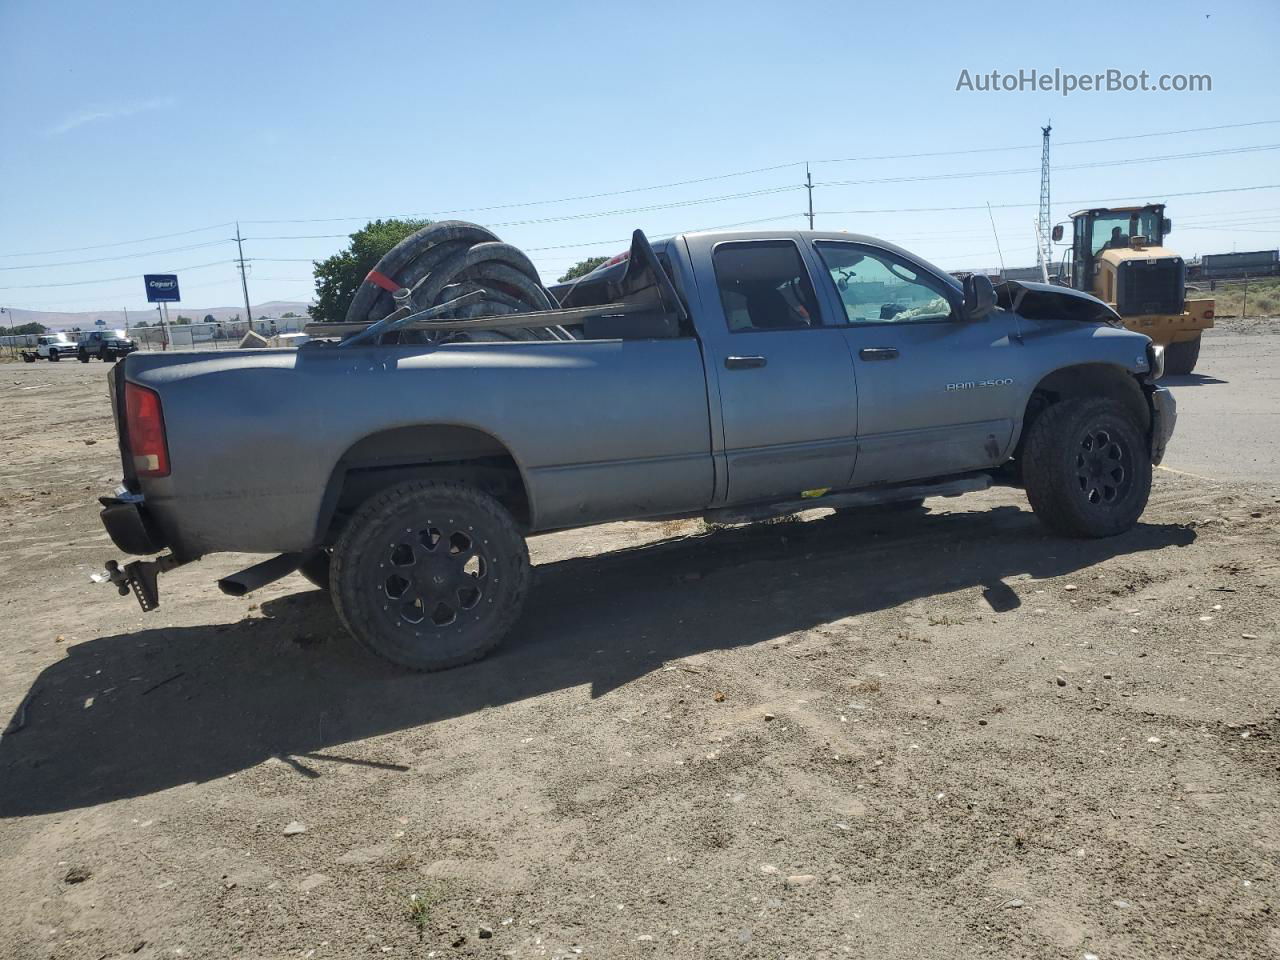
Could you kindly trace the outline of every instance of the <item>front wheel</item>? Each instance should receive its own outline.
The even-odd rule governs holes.
[[[1068,399],[1048,407],[1031,425],[1022,454],[1022,475],[1028,499],[1037,517],[1054,532],[1075,537],[1096,538],[1117,535],[1133,527],[1144,510],[1150,493],[1152,470],[1149,453],[1142,429],[1118,403],[1105,399]]]
[[[1171,343],[1165,349],[1165,369],[1166,375],[1186,375],[1192,373],[1198,361],[1203,336],[1197,335],[1193,340]]]
[[[77,356],[80,362],[86,364],[90,363],[90,358],[87,352],[83,351],[80,351]]]
[[[360,507],[346,526],[332,552],[330,578],[332,597],[338,616],[360,643],[385,659],[414,670],[439,670],[479,659],[496,647],[520,615],[531,576],[526,542],[510,513],[494,497],[459,482],[411,481],[380,492]]]
[[[49,353],[48,358],[51,362],[55,362],[59,361],[60,357],[58,351],[52,349]]]

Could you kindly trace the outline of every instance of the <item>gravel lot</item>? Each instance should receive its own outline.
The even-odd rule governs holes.
[[[161,611],[142,617],[134,602],[85,581],[113,553],[92,503],[118,481],[101,364],[0,365],[6,456],[1,469],[0,722],[13,721],[0,746],[0,956],[21,958],[296,957],[897,958],[1280,957],[1280,601],[1279,340],[1262,327],[1211,333],[1197,376],[1174,381],[1183,419],[1142,524],[1115,540],[1082,542],[1047,537],[1015,491],[932,501],[917,517],[847,521],[816,510],[797,521],[709,532],[700,523],[620,524],[535,539],[536,586],[522,622],[502,651],[476,665],[429,677],[402,673],[364,655],[339,629],[322,594],[293,576],[243,601],[220,596],[212,582],[246,560],[219,556],[163,578]]]

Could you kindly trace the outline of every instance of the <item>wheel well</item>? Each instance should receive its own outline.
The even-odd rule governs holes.
[[[1048,407],[1065,399],[1083,397],[1112,397],[1129,411],[1145,433],[1151,426],[1151,413],[1145,393],[1134,375],[1120,367],[1107,364],[1081,364],[1058,369],[1047,375],[1037,384],[1030,397],[1024,415],[1020,438],[1014,456],[1019,460],[1023,445],[1036,418]]]
[[[532,524],[528,491],[518,464],[505,445],[488,433],[469,427],[442,425],[420,425],[395,428],[372,434],[353,444],[340,458],[331,475],[318,517],[318,542],[332,544],[351,515],[369,497],[390,486],[409,480],[427,477],[468,483],[496,497],[511,513],[518,524],[527,529]]]

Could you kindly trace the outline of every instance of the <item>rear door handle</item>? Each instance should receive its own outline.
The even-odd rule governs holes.
[[[764,367],[767,363],[766,357],[762,356],[727,356],[724,361],[726,369],[748,369]]]
[[[883,360],[890,360],[898,358],[900,352],[895,348],[864,348],[859,351],[859,357],[864,360],[870,361]]]

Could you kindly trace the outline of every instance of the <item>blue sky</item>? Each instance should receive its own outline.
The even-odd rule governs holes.
[[[616,252],[636,225],[657,235],[753,220],[803,227],[802,164],[663,189],[491,210],[474,208],[597,194],[813,160],[1018,147],[1013,150],[813,164],[818,227],[873,233],[914,249],[949,269],[999,264],[986,209],[908,213],[845,212],[992,203],[1006,264],[1032,264],[1041,124],[1053,118],[1055,219],[1085,202],[1280,183],[1280,149],[1072,170],[1071,165],[1280,144],[1280,124],[1073,146],[1070,141],[1280,119],[1274,62],[1280,6],[1273,2],[1093,6],[811,3],[508,4],[256,2],[118,4],[0,0],[0,268],[0,306],[62,310],[142,308],[141,273],[180,268],[185,304],[210,307],[241,302],[229,221],[242,221],[253,301],[310,298],[310,259],[326,256],[369,216],[472,210],[455,215],[495,226],[504,239],[532,251],[547,280],[584,255]],[[1186,255],[1278,245],[1280,189],[1169,198],[1173,246]],[[957,92],[960,71],[1055,69],[1084,74],[1106,70],[1210,74],[1213,90],[1205,93]],[[873,184],[865,181],[992,171],[1015,173]]]

